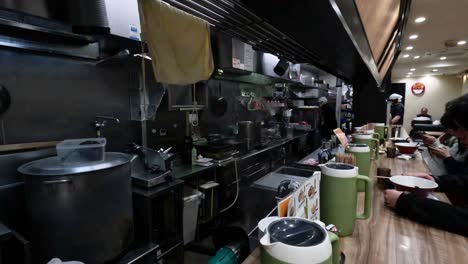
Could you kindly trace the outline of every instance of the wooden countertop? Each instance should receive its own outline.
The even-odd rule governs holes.
[[[382,190],[377,187],[376,178],[373,178],[373,195],[372,216],[367,220],[357,220],[353,236],[340,238],[340,246],[346,257],[346,263],[370,263],[374,264],[383,263],[413,264],[446,263],[463,263],[468,255],[468,238],[423,225],[402,217],[384,205]],[[377,167],[386,167],[391,169],[392,175],[400,174],[406,171],[412,171],[429,172],[428,168],[419,155],[414,159],[409,160],[391,159],[381,155],[380,159],[372,164],[371,177],[375,176]],[[260,264],[260,251],[258,247],[243,263],[248,264]],[[442,192],[433,194],[441,201],[448,202],[447,197]],[[359,205],[363,204],[363,195],[359,194]],[[358,210],[363,210],[361,206]]]
[[[372,215],[368,220],[356,221],[355,231],[352,236],[340,239],[341,247],[346,256],[346,263],[409,263],[413,264],[446,263],[458,263],[468,255],[468,238],[417,223],[411,220],[401,217],[384,205],[382,190],[378,188],[374,177]],[[410,171],[429,172],[428,168],[419,155],[414,159],[408,161],[397,159],[386,158],[385,155],[381,155],[380,159],[372,164],[371,176],[375,175],[377,167],[386,167],[391,169],[391,174],[395,175]],[[434,194],[440,201],[449,202],[445,194],[441,193]],[[364,196],[360,194],[360,206]]]

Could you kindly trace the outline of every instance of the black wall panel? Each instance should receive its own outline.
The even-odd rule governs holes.
[[[95,130],[92,124],[96,115],[105,115],[117,117],[121,120],[120,124],[109,123],[103,128],[102,133],[108,140],[108,150],[121,150],[127,142],[132,140],[132,133],[130,127],[129,90],[138,88],[138,76],[136,68],[139,64],[126,62],[97,67],[92,61],[46,56],[6,49],[0,49],[0,83],[10,91],[12,102],[9,110],[0,117],[3,128],[1,135],[0,143],[9,144],[40,141],[59,140],[70,138],[95,137]]]

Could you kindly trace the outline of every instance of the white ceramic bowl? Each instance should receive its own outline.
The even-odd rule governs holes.
[[[398,191],[407,191],[426,196],[432,191],[438,187],[438,183],[423,178],[411,176],[396,175],[398,176],[391,176],[390,180]]]

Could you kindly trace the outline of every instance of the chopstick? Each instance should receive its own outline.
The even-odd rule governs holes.
[[[384,176],[373,176],[377,178],[389,179],[392,177]]]

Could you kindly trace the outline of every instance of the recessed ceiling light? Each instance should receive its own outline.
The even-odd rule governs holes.
[[[408,54],[405,54],[404,53],[403,58],[407,58],[411,55]]]
[[[415,19],[416,24],[417,23],[421,23],[427,20],[426,19],[425,17],[419,17]]]
[[[415,47],[411,46],[409,46],[405,48],[407,49],[405,50],[411,50]]]
[[[415,68],[411,68],[410,71],[415,71],[416,69]]]
[[[446,57],[440,57],[440,60],[446,60]]]
[[[415,59],[419,59],[421,57],[418,55],[413,57]]]
[[[412,72],[408,72],[408,75],[412,75],[414,73]]]
[[[409,38],[409,39],[413,40],[418,38],[418,35],[416,34],[412,34],[414,35],[410,35]]]
[[[457,45],[461,46],[459,45],[465,45],[466,43],[466,41],[464,40],[460,40],[462,41],[458,41],[457,44]]]
[[[434,72],[438,72],[438,69],[433,69],[430,71]]]
[[[407,75],[406,78],[410,78],[412,76]]]

